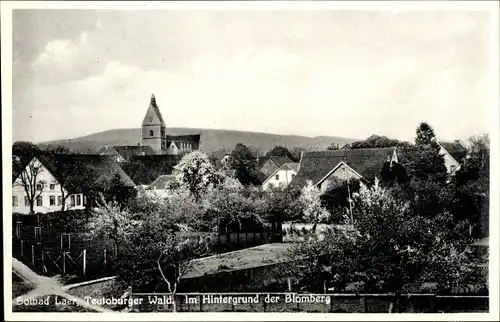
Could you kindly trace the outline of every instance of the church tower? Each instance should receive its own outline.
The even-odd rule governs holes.
[[[142,146],[149,146],[158,153],[166,149],[166,125],[159,109],[157,105],[156,100],[154,94],[152,94],[149,106],[143,121],[142,124]]]

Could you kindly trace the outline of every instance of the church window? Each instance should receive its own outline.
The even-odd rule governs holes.
[[[152,130],[150,130],[150,136],[154,136],[154,131]]]

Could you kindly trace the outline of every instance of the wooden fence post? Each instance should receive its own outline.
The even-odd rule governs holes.
[[[36,246],[32,245],[32,263],[34,267],[35,265],[35,247]]]
[[[66,272],[66,253],[67,252],[63,251],[63,274],[67,273]]]
[[[83,275],[86,275],[86,251],[87,253],[86,247],[83,251]]]
[[[22,239],[21,242],[21,256],[24,256],[24,243]]]
[[[106,269],[107,263],[106,248],[104,251],[104,266]]]

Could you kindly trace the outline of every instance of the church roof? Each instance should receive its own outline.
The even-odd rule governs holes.
[[[304,186],[308,180],[312,180],[313,184],[317,184],[322,179],[341,162],[345,163],[367,180],[371,180],[380,175],[383,165],[393,154],[395,148],[372,148],[370,149],[356,149],[303,152],[300,162],[299,170],[291,184],[294,186]]]
[[[168,135],[166,136],[167,142],[175,142],[179,141],[186,142],[199,142],[200,140],[201,134],[191,134],[187,135]]]
[[[164,120],[157,104],[156,101],[154,94],[152,94],[149,106],[143,121],[142,126],[149,125],[160,125],[166,128],[166,124]]]

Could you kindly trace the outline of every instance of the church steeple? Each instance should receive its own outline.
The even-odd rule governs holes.
[[[145,116],[142,123],[142,144],[151,146],[152,149],[159,153],[161,150],[166,149],[166,125],[156,101],[155,95],[153,93],[151,96],[150,103]]]

